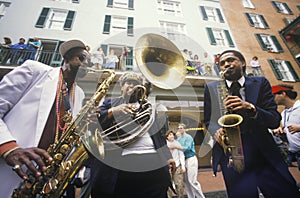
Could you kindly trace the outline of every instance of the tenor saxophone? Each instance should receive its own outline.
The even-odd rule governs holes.
[[[78,115],[69,123],[67,128],[63,133],[58,142],[51,144],[47,150],[47,151],[53,159],[52,162],[46,161],[46,165],[47,169],[43,175],[37,178],[32,173],[28,173],[29,177],[28,179],[21,182],[18,187],[13,192],[11,196],[13,198],[34,198],[38,197],[49,198],[58,198],[62,196],[67,187],[74,177],[85,160],[88,158],[87,145],[81,136],[83,135],[87,129],[88,122],[85,119],[88,114],[99,105],[100,100],[104,97],[110,85],[115,77],[115,73],[111,70],[103,70],[111,75],[103,81],[98,87],[95,93],[80,111]],[[104,146],[101,137],[96,136],[90,137],[89,141],[93,141],[95,145],[98,145],[98,151],[100,155],[104,156]]]
[[[219,93],[218,93],[220,105],[221,116],[218,120],[219,125],[221,125],[225,131],[225,134],[221,138],[222,142],[221,144],[224,150],[224,152],[228,157],[228,167],[233,167],[236,171],[241,172],[244,170],[244,158],[242,145],[240,129],[239,125],[243,120],[242,116],[233,113],[231,109],[226,109],[223,101],[229,94],[226,84],[224,74],[229,71],[229,68],[219,74],[221,79],[218,88]]]

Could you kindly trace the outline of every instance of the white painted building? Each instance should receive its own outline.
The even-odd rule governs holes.
[[[145,33],[158,33],[163,35],[175,43],[180,50],[187,49],[198,55],[200,59],[203,55],[204,51],[207,51],[211,59],[216,54],[235,45],[218,0],[128,0],[25,0],[0,0],[0,37],[9,36],[15,44],[20,37],[24,37],[27,41],[35,36],[39,37],[43,44],[43,50],[56,50],[59,44],[63,41],[75,38],[81,39],[94,50],[101,45],[106,53],[111,49],[115,49],[117,55],[121,53],[121,48],[125,46],[133,48],[138,38]]]

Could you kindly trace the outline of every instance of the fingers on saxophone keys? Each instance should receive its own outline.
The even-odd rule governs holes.
[[[27,173],[26,175],[21,166],[22,165],[17,164],[13,166],[12,169],[15,173],[17,173],[18,176],[25,180],[25,179],[29,178],[27,176]]]

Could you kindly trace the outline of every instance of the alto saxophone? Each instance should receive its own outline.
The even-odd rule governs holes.
[[[14,189],[11,198],[34,198],[38,197],[49,198],[60,198],[76,174],[83,163],[88,157],[87,151],[89,146],[84,138],[88,123],[85,119],[88,114],[99,105],[100,100],[104,97],[110,85],[115,77],[115,73],[111,70],[104,70],[104,72],[110,73],[110,76],[103,81],[98,87],[95,93],[80,111],[73,121],[70,121],[67,128],[63,133],[58,142],[51,144],[47,150],[47,151],[53,159],[52,162],[46,161],[47,170],[44,174],[37,178],[31,173],[28,174],[29,178],[21,182],[18,188]],[[92,141],[94,145],[98,145],[98,151],[100,156],[104,156],[104,147],[102,139],[100,136],[90,136],[88,141]]]
[[[225,83],[225,76],[224,78],[225,73],[229,71],[229,67],[225,71],[221,72],[220,73],[220,77],[221,79],[218,88],[219,93],[218,93],[220,105],[221,116],[218,120],[219,125],[221,125],[225,131],[225,134],[221,137],[222,141],[222,146],[224,150],[224,153],[229,157],[228,166],[229,167],[233,167],[236,171],[241,172],[244,170],[244,159],[240,130],[239,125],[243,120],[242,116],[233,113],[231,109],[227,109],[225,108],[225,104],[223,102],[225,99],[229,94],[228,90]]]

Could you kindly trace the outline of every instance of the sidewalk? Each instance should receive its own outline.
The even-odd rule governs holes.
[[[216,177],[213,176],[213,173],[211,168],[200,168],[198,172],[198,181],[200,182],[202,190],[206,198],[227,198],[225,185],[224,183],[223,176],[221,172],[218,172]],[[300,183],[300,172],[299,172],[297,167],[291,167],[289,169],[291,173],[294,177],[297,183]],[[77,189],[77,196],[75,197],[78,197],[78,190],[80,189]]]
[[[225,185],[223,180],[223,176],[221,172],[218,172],[216,177],[213,177],[213,174],[212,169],[201,169],[200,167],[198,174],[198,181],[200,182],[202,189],[203,193],[204,193],[206,198],[226,198],[226,190]],[[295,179],[297,183],[300,183],[300,172],[297,167],[290,167],[289,169],[291,173]]]

